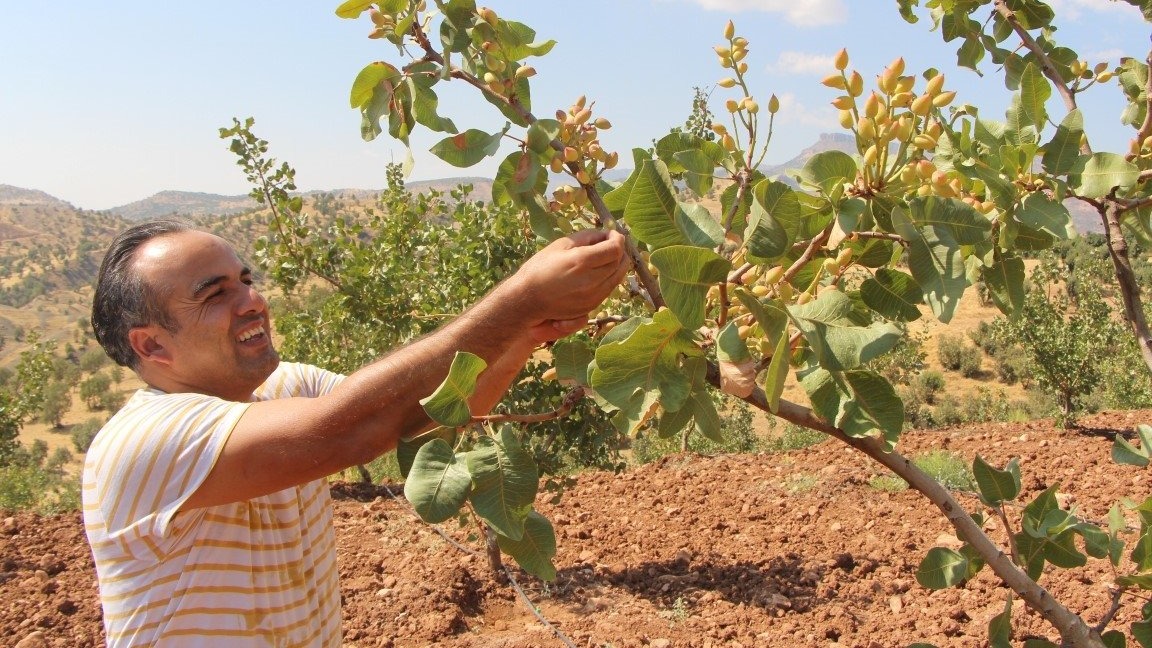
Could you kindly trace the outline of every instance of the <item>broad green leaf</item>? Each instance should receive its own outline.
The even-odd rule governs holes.
[[[1069,172],[1068,185],[1076,195],[1091,198],[1101,198],[1106,196],[1115,188],[1126,190],[1134,185],[1139,174],[1139,169],[1120,155],[1112,153],[1096,153],[1090,156],[1080,156]]]
[[[753,200],[750,211],[745,236],[749,259],[755,262],[773,262],[788,253],[797,235],[801,218],[801,207],[794,190],[783,183],[777,181],[765,180],[756,184],[752,189]]]
[[[764,374],[764,390],[770,411],[774,414],[778,411],[780,399],[785,387],[790,364],[789,359],[789,339],[787,335],[782,334],[778,336],[770,363]]]
[[[689,188],[699,196],[703,196],[707,194],[713,185],[715,177],[715,168],[723,164],[727,154],[722,147],[717,143],[705,140],[698,140],[696,149],[678,152],[673,157],[685,170],[685,181]]]
[[[548,174],[543,170],[540,158],[531,151],[516,150],[507,156],[499,165],[492,187],[492,201],[497,204],[512,204],[528,208],[545,192],[548,182]]]
[[[716,347],[717,359],[722,362],[740,363],[750,359],[751,355],[744,340],[739,337],[739,324],[734,321],[730,321],[716,334]]]
[[[854,181],[858,171],[856,163],[849,154],[836,150],[831,150],[818,153],[811,157],[805,164],[799,175],[801,181],[819,188],[825,196],[832,196],[841,191],[843,184]]]
[[[497,534],[497,544],[502,551],[515,559],[518,565],[526,571],[546,581],[553,581],[556,576],[556,569],[551,559],[556,555],[556,539],[554,529],[550,521],[536,511],[531,511],[524,521],[524,532],[519,541]]]
[[[512,540],[521,540],[524,533],[524,521],[531,510],[538,489],[539,475],[535,461],[516,439],[511,426],[503,426],[498,440],[485,436],[480,439],[475,448],[465,454],[468,470],[472,476],[473,487],[469,499],[478,514],[500,534]]]
[[[1026,531],[1030,528],[1035,529],[1040,527],[1045,517],[1051,512],[1060,510],[1056,496],[1057,488],[1055,484],[1036,496],[1023,510],[1022,520]]]
[[[397,443],[396,454],[401,476],[407,478],[418,451],[423,445],[437,438],[442,439],[451,446],[455,446],[457,438],[457,429],[453,427],[440,426],[409,440],[402,439]]]
[[[1055,17],[1053,9],[1045,3],[1034,0],[1019,0],[1007,3],[1012,7],[1013,14],[1023,28],[1030,31],[1047,28]]]
[[[907,241],[909,266],[913,276],[925,294],[926,300],[936,316],[943,323],[948,323],[954,315],[959,302],[967,286],[965,267],[959,244],[952,235],[950,229],[932,226],[918,227],[899,209],[895,209],[892,214],[893,225],[899,235]]]
[[[853,369],[891,350],[903,336],[902,330],[892,323],[878,322],[865,326],[861,326],[861,318],[852,299],[840,291],[825,291],[815,300],[803,305],[791,306],[789,311],[792,321],[803,333],[814,351],[821,366],[831,371],[841,371]]]
[[[1131,626],[1132,637],[1139,643],[1142,648],[1152,648],[1152,620],[1140,620],[1142,621],[1133,622]],[[1152,589],[1152,587],[1147,587],[1140,585],[1145,589]]]
[[[1083,115],[1078,108],[1067,114],[1057,129],[1051,141],[1045,145],[1042,163],[1044,170],[1053,175],[1064,175],[1073,169],[1080,154],[1081,141],[1084,133]]]
[[[655,151],[658,158],[666,164],[669,173],[674,174],[684,173],[687,169],[676,157],[681,152],[697,150],[698,142],[703,141],[692,134],[677,130],[666,135],[656,142]]]
[[[991,619],[988,625],[988,632],[990,648],[1011,648],[1010,642],[1012,626],[1011,622],[1013,597],[1010,591],[1006,597],[1004,610]]]
[[[668,174],[668,167],[659,160],[645,160],[631,184],[626,201],[623,206],[623,218],[636,238],[648,244],[652,249],[685,244],[700,247],[714,247],[723,236],[722,230],[703,206],[697,204],[685,206],[676,201],[676,191]]]
[[[633,159],[633,170],[625,180],[612,190],[605,193],[603,199],[606,207],[617,217],[621,217],[626,206],[632,190],[636,184],[646,163],[652,160],[647,150],[634,147],[632,151]]]
[[[442,522],[456,515],[467,499],[472,483],[469,471],[447,442],[440,438],[436,438],[421,446],[415,457],[404,486],[405,496],[424,521],[431,523]]]
[[[1023,260],[1018,257],[1007,257],[999,260],[990,267],[982,268],[982,278],[993,301],[1002,312],[1014,318],[1021,312],[1025,297],[1025,270]]]
[[[414,82],[411,78],[406,81],[409,84],[413,99],[412,107],[414,116],[417,122],[435,132],[457,133],[457,128],[451,119],[445,118],[438,114],[438,98],[434,91],[430,88]]]
[[[1147,448],[1137,448],[1127,441],[1119,433],[1114,437],[1114,441],[1111,451],[1111,458],[1116,463],[1126,465],[1133,465],[1141,467],[1146,467],[1149,463],[1149,457]]]
[[[551,39],[543,42],[535,42],[536,34],[534,30],[522,23],[501,19],[497,28],[498,40],[502,48],[502,55],[509,60],[520,60],[532,56],[543,57],[555,46],[556,41]]]
[[[1126,648],[1126,637],[1121,631],[1115,630],[1105,631],[1101,636],[1105,648]]]
[[[997,506],[1005,502],[1015,500],[1021,489],[1021,477],[1017,458],[1012,459],[1003,470],[992,467],[977,455],[973,463],[973,475],[982,501],[989,506]]]
[[[358,74],[353,83],[350,94],[350,104],[352,108],[361,108],[368,104],[380,83],[386,82],[389,92],[402,76],[399,70],[386,62],[376,61],[363,68]]]
[[[880,268],[873,278],[869,278],[862,283],[860,290],[862,300],[867,306],[887,319],[903,321],[914,321],[922,317],[918,306],[924,301],[924,295],[912,276],[897,270],[886,268]]]
[[[935,547],[929,550],[916,572],[916,580],[922,586],[929,589],[938,590],[945,589],[962,583],[967,573],[967,561],[965,557],[955,550],[942,547]]]
[[[444,139],[433,146],[430,151],[438,157],[451,165],[462,168],[473,166],[484,158],[496,154],[504,131],[492,134],[476,129],[470,129],[466,131]]]
[[[367,10],[371,6],[375,4],[375,0],[347,0],[339,5],[335,11],[336,16],[347,19],[355,19],[359,17],[363,11]]]
[[[557,379],[561,380],[570,379],[581,385],[588,385],[590,364],[594,358],[594,351],[587,341],[576,338],[568,338],[557,341],[552,347],[553,365],[557,371]]]
[[[1032,229],[1043,231],[1060,240],[1066,240],[1076,235],[1070,212],[1061,202],[1054,200],[1041,191],[1026,195],[1021,202],[1021,208],[1015,212],[1015,217],[1024,225]]]
[[[658,402],[671,412],[679,409],[687,398],[691,388],[691,380],[683,371],[681,358],[699,356],[703,354],[693,339],[691,331],[686,330],[670,310],[660,310],[647,322],[637,324],[625,339],[609,341],[607,337],[596,350],[596,362],[592,372],[592,388],[609,403],[621,410],[630,431],[637,429],[651,413],[653,406]]]
[[[690,415],[695,424],[695,429],[705,437],[717,443],[724,441],[721,434],[721,422],[714,405],[707,381],[707,363],[704,357],[691,357],[684,360],[684,373],[690,377],[691,385],[691,390],[688,397],[677,412],[683,416]],[[682,429],[686,422],[685,420],[678,429]]]
[[[531,124],[528,129],[526,138],[528,149],[539,155],[551,154],[553,152],[552,143],[559,135],[561,126],[557,120],[551,119],[539,119]]]
[[[809,397],[815,412],[850,436],[863,437],[877,431],[881,432],[889,447],[894,447],[903,425],[904,410],[902,402],[888,381],[875,372],[858,370],[841,373],[832,373],[820,367],[803,377],[801,383]]]
[[[1030,62],[1026,67],[1022,76],[1020,86],[1021,106],[1028,119],[1029,126],[1042,127],[1047,121],[1047,115],[1045,106],[1052,93],[1051,86],[1035,64]]]
[[[658,249],[651,254],[651,262],[659,271],[659,286],[668,306],[687,330],[699,328],[704,322],[705,298],[710,287],[725,280],[731,268],[731,262],[709,249],[683,245],[673,245]]]
[[[918,227],[948,228],[956,242],[962,245],[974,245],[987,240],[992,224],[971,206],[955,198],[926,197],[928,198],[915,198],[909,202],[911,218]]]
[[[420,400],[421,405],[432,419],[442,425],[457,427],[467,424],[473,418],[467,401],[476,390],[476,380],[487,366],[483,359],[473,354],[465,352],[457,352],[450,367],[449,372],[439,387],[430,395]]]

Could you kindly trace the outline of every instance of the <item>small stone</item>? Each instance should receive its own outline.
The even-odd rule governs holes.
[[[648,645],[652,648],[670,648],[672,644],[670,640],[666,638],[658,638],[650,641]]]
[[[19,525],[14,517],[5,517],[0,523],[0,533],[7,535],[13,535],[19,532]]]
[[[902,600],[900,596],[893,596],[889,598],[889,607],[893,613],[899,613],[903,608],[903,604]]]
[[[32,632],[16,644],[14,648],[50,648],[50,645],[46,637],[43,632],[38,630]]]

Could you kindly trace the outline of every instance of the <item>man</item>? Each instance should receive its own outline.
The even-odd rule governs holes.
[[[628,265],[620,234],[586,230],[550,244],[463,314],[436,331],[345,377],[306,365],[280,362],[272,343],[268,304],[253,285],[252,273],[224,240],[178,221],[145,222],[122,233],[110,246],[99,272],[91,319],[97,339],[113,360],[134,370],[145,384],[97,435],[86,458],[83,481],[84,517],[96,564],[109,646],[340,646],[340,603],[330,502],[325,477],[350,466],[365,463],[432,425],[418,402],[441,383],[456,351],[472,352],[489,363],[470,405],[477,414],[494,407],[536,347],[579,330],[591,312],[619,282]]]

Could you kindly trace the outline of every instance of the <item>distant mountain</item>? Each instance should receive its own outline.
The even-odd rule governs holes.
[[[107,210],[134,221],[177,215],[188,217],[196,217],[212,215],[229,215],[249,211],[257,206],[251,197],[246,195],[231,196],[197,192],[175,191],[169,190],[160,192],[150,197]]]
[[[783,176],[781,180],[789,184],[794,184],[790,177],[786,175],[789,171],[799,170],[814,156],[819,153],[832,150],[836,150],[851,154],[856,154],[855,141],[853,136],[841,133],[821,133],[817,142],[803,150],[791,159],[781,164],[761,166],[760,170],[768,177]]]
[[[39,190],[27,189],[4,184],[0,184],[0,205],[48,206],[75,209],[71,204]]]

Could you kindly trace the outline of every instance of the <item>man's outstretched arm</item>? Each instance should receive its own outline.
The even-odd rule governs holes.
[[[628,266],[620,234],[588,230],[554,242],[529,259],[521,268],[463,314],[436,331],[393,352],[347,377],[334,392],[315,399],[296,398],[253,403],[233,430],[208,478],[185,504],[182,510],[248,499],[332,474],[349,466],[365,463],[396,446],[398,440],[430,428],[432,424],[418,401],[440,386],[457,351],[471,352],[489,363],[471,403],[474,413],[487,413],[500,399],[537,346],[580,330],[587,318],[619,282]]]

